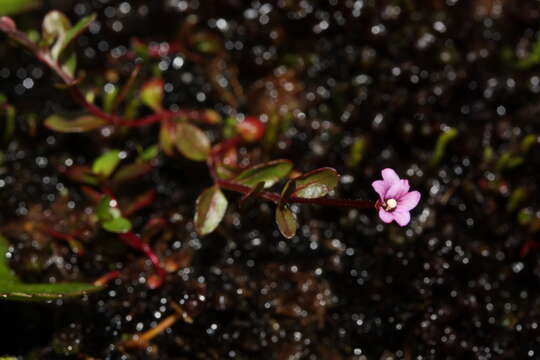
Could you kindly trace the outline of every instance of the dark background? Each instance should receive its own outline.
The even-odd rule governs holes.
[[[90,82],[107,68],[121,69],[133,60],[110,60],[113,49],[128,49],[134,36],[143,41],[179,41],[181,25],[195,13],[199,27],[216,35],[225,45],[227,66],[235,66],[247,98],[238,98],[235,107],[223,100],[210,81],[210,68],[179,53],[152,60],[167,64],[162,77],[174,87],[165,99],[168,106],[217,109],[221,114],[256,113],[269,101],[269,94],[257,92],[255,83],[272,75],[277,68],[290,70],[298,94],[285,96],[296,106],[295,116],[272,157],[292,159],[301,172],[327,165],[334,167],[343,175],[336,197],[375,199],[370,185],[385,167],[393,168],[423,194],[408,228],[382,224],[374,212],[302,206],[299,216],[301,226],[296,237],[287,241],[277,233],[270,207],[262,204],[242,213],[233,205],[218,233],[199,239],[191,225],[195,197],[210,182],[205,166],[162,156],[157,170],[127,191],[156,187],[159,199],[139,220],[155,214],[171,219],[170,237],[153,244],[161,257],[180,253],[190,260],[159,290],[149,290],[139,279],[150,269],[138,253],[127,250],[111,236],[100,232],[87,246],[87,255],[80,257],[33,242],[28,234],[12,236],[12,265],[26,280],[70,279],[91,280],[113,268],[123,270],[123,276],[104,291],[79,300],[40,304],[0,302],[1,327],[6,331],[0,340],[0,353],[48,358],[165,359],[487,359],[540,359],[540,264],[537,245],[540,218],[538,204],[540,73],[533,56],[540,22],[540,2],[521,0],[340,1],[292,0],[270,1],[129,1],[129,12],[122,1],[46,1],[40,9],[15,17],[20,27],[37,28],[48,9],[62,9],[72,20],[96,11],[100,30],[83,35],[77,42],[80,64]],[[57,173],[57,165],[67,158],[86,164],[109,147],[129,148],[156,143],[157,127],[136,130],[124,139],[109,139],[94,135],[57,135],[44,128],[40,121],[53,112],[81,111],[65,92],[54,87],[55,77],[29,55],[0,37],[0,90],[19,111],[16,138],[3,148],[0,223],[20,222],[36,203],[47,209],[58,195],[58,183],[67,188],[80,210],[85,202],[77,187]],[[127,335],[147,330],[172,311],[165,305],[174,302],[183,305],[195,319],[192,325],[180,322],[153,340],[154,348],[121,352],[116,345]],[[459,132],[437,164],[430,165],[438,138],[451,127]],[[350,164],[351,146],[359,138],[366,143],[361,161]],[[37,133],[30,135],[27,114],[36,114]],[[535,136],[529,150],[521,144],[528,134]],[[30,90],[21,85],[29,76],[35,83]],[[171,64],[178,55],[184,62],[177,70]],[[520,159],[511,165],[505,157]]]

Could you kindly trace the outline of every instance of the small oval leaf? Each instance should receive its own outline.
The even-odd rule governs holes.
[[[122,217],[117,217],[110,220],[103,222],[102,225],[103,229],[104,229],[110,232],[117,233],[126,233],[130,231],[132,226],[131,222],[127,219]]]
[[[176,129],[176,146],[180,153],[190,160],[199,161],[205,161],[209,154],[211,146],[208,138],[204,132],[197,127],[188,123],[178,123]]]
[[[78,118],[74,120],[67,120],[57,115],[52,115],[45,120],[45,126],[51,130],[64,133],[80,133],[95,130],[107,125],[107,122],[99,118],[92,116],[83,116]]]
[[[96,207],[95,212],[100,222],[106,222],[116,218],[120,217],[121,215],[118,209],[111,207],[112,198],[107,195],[102,197]]]
[[[335,169],[326,167],[327,168],[322,168],[311,171],[295,179],[296,188],[292,195],[301,198],[313,199],[323,197],[325,196],[336,187],[339,179],[339,176]]]
[[[163,89],[164,83],[162,79],[154,79],[147,82],[142,86],[140,94],[141,99],[144,104],[149,107],[155,111],[158,111],[162,109],[163,95]]]
[[[222,220],[228,205],[227,199],[222,192],[217,186],[212,186],[201,193],[196,202],[196,210],[194,220],[197,232],[201,235],[206,235],[214,231]]]
[[[233,180],[236,182],[251,187],[255,187],[258,183],[263,182],[265,183],[265,188],[271,187],[271,186],[284,177],[292,170],[293,166],[291,162],[292,161],[280,159],[256,165],[243,171]]]
[[[295,234],[297,229],[297,222],[295,214],[290,209],[287,205],[281,205],[276,208],[276,212],[275,216],[276,220],[279,230],[284,237],[288,239],[292,238]]]
[[[172,156],[174,153],[175,144],[176,140],[176,126],[172,125],[167,122],[163,122],[160,128],[159,139],[159,145],[163,152],[169,156]]]
[[[112,150],[103,154],[99,157],[93,162],[92,171],[94,174],[108,178],[114,171],[118,165],[120,161],[120,150]]]

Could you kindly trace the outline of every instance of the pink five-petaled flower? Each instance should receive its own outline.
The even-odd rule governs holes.
[[[383,180],[373,181],[372,186],[379,195],[379,199],[375,206],[378,210],[379,217],[383,222],[388,223],[395,221],[401,226],[406,226],[410,221],[410,211],[417,206],[421,196],[418,191],[413,191],[409,192],[410,186],[408,180],[400,179],[393,169],[387,168],[382,171]]]

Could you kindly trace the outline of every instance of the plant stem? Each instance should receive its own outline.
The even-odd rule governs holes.
[[[165,280],[166,272],[163,268],[159,259],[147,243],[142,241],[135,233],[131,232],[126,232],[128,233],[120,234],[120,238],[129,246],[141,251],[145,254],[152,263],[157,273],[161,280],[161,284]]]
[[[139,127],[159,122],[176,117],[184,117],[196,120],[200,120],[204,121],[207,115],[204,111],[190,110],[164,111],[141,118],[132,120],[127,120],[119,116],[112,114],[106,112],[97,106],[87,101],[83,93],[77,85],[79,81],[64,70],[59,63],[52,59],[48,51],[41,49],[38,45],[28,38],[26,34],[10,26],[5,18],[0,18],[0,31],[5,33],[11,38],[19,43],[32,53],[36,58],[56,73],[69,89],[69,91],[74,100],[87,110],[91,114],[106,121],[112,125],[131,127]],[[140,69],[137,67],[131,75],[126,88],[130,86]],[[117,101],[118,103],[126,94],[121,93]]]
[[[290,203],[295,203],[314,204],[324,206],[358,208],[362,208],[366,209],[375,207],[373,201],[360,200],[338,199],[321,198],[309,199],[292,196],[285,202]],[[253,188],[225,180],[217,180],[217,185],[226,190],[240,193],[245,195],[251,192]],[[281,197],[278,193],[261,191],[254,194],[255,196],[278,204],[281,198]]]
[[[107,273],[95,281],[94,282],[93,284],[96,286],[103,286],[107,284],[111,281],[119,277],[120,276],[120,272],[118,271],[112,271]]]

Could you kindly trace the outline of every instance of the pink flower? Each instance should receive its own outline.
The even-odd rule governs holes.
[[[410,221],[410,211],[417,206],[421,196],[418,191],[413,191],[409,192],[410,186],[408,180],[400,179],[393,169],[387,168],[382,171],[383,180],[373,181],[372,186],[379,195],[379,199],[374,206],[378,209],[380,218],[383,222],[388,223],[395,221],[401,226],[406,226]]]

